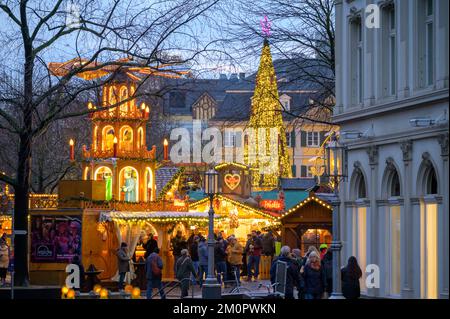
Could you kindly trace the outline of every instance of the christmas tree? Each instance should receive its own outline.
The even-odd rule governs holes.
[[[252,103],[249,127],[253,129],[254,135],[251,143],[247,144],[246,156],[245,158],[248,164],[253,168],[252,183],[253,187],[274,188],[278,186],[279,177],[292,177],[289,156],[287,150],[287,146],[285,130],[282,117],[282,109],[279,99],[276,76],[272,60],[269,43],[265,38],[262,51],[260,63],[256,79],[256,83]],[[249,157],[254,151],[257,156]]]

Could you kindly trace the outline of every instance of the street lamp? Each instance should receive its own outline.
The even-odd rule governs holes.
[[[340,252],[342,248],[342,243],[340,237],[340,210],[339,187],[339,183],[345,176],[345,166],[346,168],[345,157],[346,151],[344,146],[339,143],[336,133],[333,133],[326,147],[326,158],[327,162],[326,169],[326,175],[328,176],[334,192],[334,197],[331,203],[333,207],[332,224],[332,236],[333,238],[330,249],[333,253],[333,289],[330,299],[342,299],[343,297],[341,289],[341,276],[340,271],[341,263]]]
[[[213,168],[205,172],[204,179],[204,189],[205,195],[209,197],[210,204],[209,213],[208,211],[209,218],[208,241],[208,272],[207,277],[203,285],[202,290],[202,297],[205,299],[221,299],[221,286],[218,282],[214,274],[214,249],[215,245],[214,232],[214,217],[213,200],[215,195],[218,191],[218,172]]]

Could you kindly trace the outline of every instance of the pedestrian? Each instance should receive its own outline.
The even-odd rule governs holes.
[[[159,254],[160,250],[157,246],[152,253],[147,257],[145,266],[146,270],[147,288],[146,295],[147,299],[152,299],[153,290],[154,288],[158,289],[161,299],[166,299],[166,296],[162,286],[162,276],[163,262]]]
[[[275,240],[274,246],[275,248],[275,255],[278,256],[280,255],[281,251],[281,249],[282,245],[280,236],[277,236]]]
[[[310,246],[309,245],[308,250],[303,259],[303,266],[305,265],[308,259],[309,255],[313,252],[314,252],[318,255],[320,255],[319,251],[317,250],[316,246]]]
[[[324,273],[325,271],[326,285],[326,290],[328,297],[332,294],[333,271],[332,256],[332,252],[328,249],[321,262]]]
[[[240,270],[242,263],[242,258],[243,250],[244,250],[242,246],[237,240],[235,237],[230,237],[229,242],[229,244],[227,248],[227,253],[228,261],[231,267],[232,271],[232,273],[234,276],[233,280],[237,281],[238,285],[240,285]]]
[[[0,239],[0,278],[2,287],[6,286],[6,275],[7,275],[10,258],[10,251],[8,246],[5,240],[4,239]]]
[[[276,279],[276,270],[278,261],[285,262],[287,267],[285,287],[285,299],[294,299],[293,290],[294,292],[294,287],[297,287],[297,290],[300,291],[302,286],[299,268],[296,262],[295,263],[292,257],[291,258],[290,247],[288,246],[283,246],[281,249],[280,254],[273,262],[270,269],[270,279],[272,284],[277,284]]]
[[[225,246],[223,238],[222,238],[219,233],[218,239],[215,244],[214,250],[215,266],[217,274],[217,279],[220,285],[225,280],[225,276],[227,272],[226,263],[226,255]]]
[[[176,278],[180,281],[181,291],[181,298],[185,298],[188,294],[189,287],[190,281],[190,275],[192,274],[197,277],[192,261],[190,257],[187,249],[182,249],[180,257],[176,264]]]
[[[248,276],[248,281],[251,281],[253,276],[255,282],[256,281],[258,280],[259,272],[259,267],[261,255],[262,247],[262,242],[260,238],[258,236],[256,231],[252,231],[252,237],[250,245],[248,247],[247,255],[249,256],[248,259],[247,271],[248,273],[247,278]]]
[[[180,258],[182,249],[188,249],[187,242],[183,236],[182,235],[182,231],[178,230],[175,237],[172,238],[171,241],[172,252],[174,257],[174,272],[176,275],[176,269],[175,269],[177,261]]]
[[[199,279],[200,287],[202,287],[203,283],[204,275],[206,279],[206,277],[208,273],[208,248],[206,242],[206,240],[202,235],[199,240],[198,247],[199,267]]]
[[[262,240],[262,251],[263,255],[268,256],[270,256],[271,259],[270,260],[272,263],[275,252],[275,239],[271,230],[270,230],[265,234],[263,235]]]
[[[190,247],[189,252],[190,255],[192,260],[195,271],[198,275],[199,271],[199,257],[198,250],[199,236],[195,235]],[[193,285],[197,284],[196,283],[196,278],[193,276],[191,276],[191,280]]]
[[[152,254],[158,246],[157,242],[154,238],[153,234],[151,233],[150,233],[147,241],[145,244],[145,249],[146,251],[144,255],[144,259],[146,260],[150,254]]]
[[[304,264],[303,263],[303,258],[301,254],[301,250],[297,248],[296,248],[292,250],[292,256],[293,262],[297,265],[297,269],[300,277],[301,279],[302,284],[298,290],[298,299],[304,299],[304,293],[303,276],[302,278],[301,270]]]
[[[252,238],[251,234],[247,234],[247,236],[246,243],[244,248],[242,269],[241,276],[247,276],[248,274],[248,268],[247,270],[248,261],[249,257],[247,253],[249,249],[249,244],[250,246]]]
[[[359,281],[362,276],[362,271],[358,264],[356,257],[352,256],[348,259],[348,265],[341,269],[342,291],[343,294],[346,299],[358,299],[360,296],[360,285]]]
[[[118,288],[119,290],[123,290],[124,282],[125,279],[126,273],[130,271],[130,261],[131,259],[129,255],[128,250],[127,243],[123,242],[122,241],[120,248],[117,250],[118,264],[119,279]]]
[[[320,254],[320,258],[322,261],[324,257],[328,250],[328,248],[327,244],[321,244],[319,248]]]
[[[305,299],[321,299],[326,287],[325,273],[322,268],[319,255],[315,252],[311,252],[305,265],[303,268],[303,275],[305,295]]]

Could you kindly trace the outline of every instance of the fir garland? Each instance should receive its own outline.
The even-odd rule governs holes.
[[[179,172],[175,173],[171,180],[162,188],[157,197],[157,200],[162,200],[163,198],[167,193],[173,186],[176,180],[181,176],[185,169],[186,168],[182,167],[177,171]]]

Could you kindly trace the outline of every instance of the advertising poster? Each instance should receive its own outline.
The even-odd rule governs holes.
[[[45,216],[31,216],[31,262],[62,263],[69,263],[75,255],[81,259],[81,216]]]

